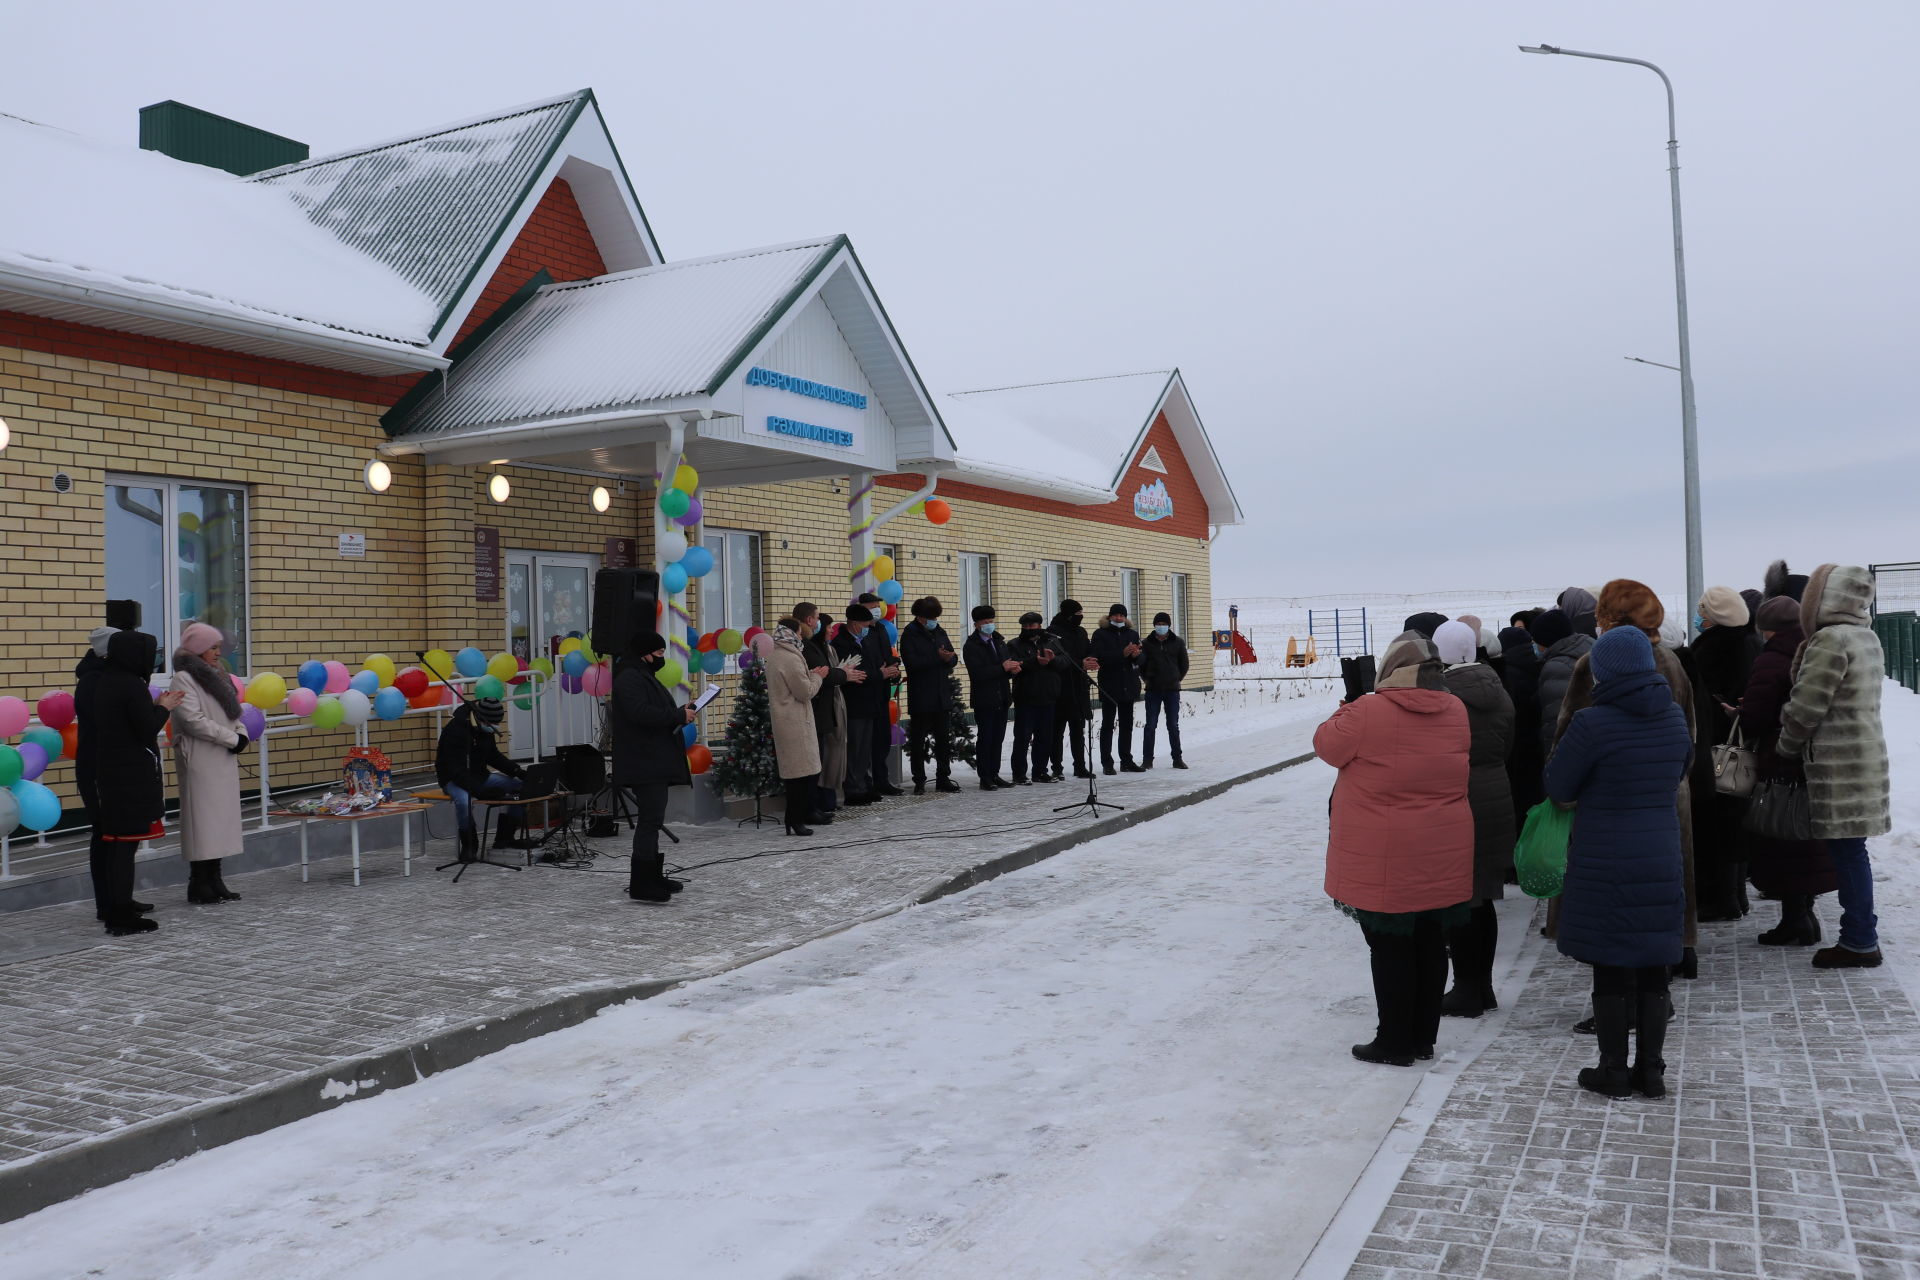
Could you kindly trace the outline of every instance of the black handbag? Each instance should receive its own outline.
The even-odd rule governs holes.
[[[1760,779],[1752,793],[1743,820],[1744,829],[1752,834],[1782,842],[1804,842],[1812,839],[1811,807],[1807,784],[1803,777]]]

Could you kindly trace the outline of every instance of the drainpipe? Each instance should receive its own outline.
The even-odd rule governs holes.
[[[656,445],[656,486],[653,507],[655,572],[663,575],[666,565],[660,550],[663,535],[672,530],[672,522],[659,507],[659,499],[683,460],[687,418],[682,414],[667,415],[669,434],[667,442]],[[685,673],[690,652],[686,640],[689,618],[684,591],[667,598],[667,610],[659,621],[665,624],[669,656],[680,662]],[[690,696],[690,678],[684,673],[678,689]],[[644,620],[648,626],[655,620]]]
[[[848,540],[850,547],[850,599],[878,585],[872,581],[872,567],[876,557],[873,548],[873,531],[909,510],[911,506],[933,496],[942,473],[930,470],[921,488],[877,517],[871,515],[871,495],[874,487],[873,472],[856,470],[849,475],[849,498],[847,504],[849,525]]]

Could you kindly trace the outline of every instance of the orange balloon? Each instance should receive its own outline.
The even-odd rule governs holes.
[[[930,499],[925,504],[924,510],[927,520],[936,525],[944,525],[950,520],[952,513],[951,507],[945,501],[938,499]]]
[[[78,737],[77,723],[71,721],[60,729],[63,744],[62,755],[64,759],[74,759],[77,753]]]
[[[417,709],[431,708],[440,704],[442,695],[445,690],[443,686],[434,685],[426,688],[416,695],[408,699],[408,706]]]
[[[897,701],[890,701],[888,705],[889,707],[889,718],[891,724],[897,724],[900,717],[900,708]]]
[[[709,748],[703,744],[696,744],[687,749],[687,760],[691,773],[696,775],[705,773],[709,770],[713,762],[712,754]]]

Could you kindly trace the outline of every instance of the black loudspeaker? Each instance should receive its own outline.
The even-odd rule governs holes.
[[[138,630],[142,622],[142,609],[141,602],[137,600],[107,600],[104,619],[105,625],[120,630]]]
[[[604,755],[590,743],[557,747],[554,753],[559,779],[567,791],[576,795],[591,796],[599,792],[606,782],[606,767]]]
[[[592,620],[592,647],[601,654],[618,657],[627,653],[633,636],[642,630],[656,630],[656,608],[660,576],[652,570],[636,568],[602,568],[595,578]]]

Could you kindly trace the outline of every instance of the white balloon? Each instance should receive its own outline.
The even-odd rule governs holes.
[[[19,825],[20,811],[18,802],[10,790],[0,787],[0,834],[11,834]]]
[[[373,704],[366,694],[354,689],[348,689],[337,696],[344,713],[344,722],[349,725],[362,725],[370,719]]]
[[[681,560],[688,548],[688,541],[683,533],[669,531],[659,536],[659,548],[663,563],[672,563]]]

